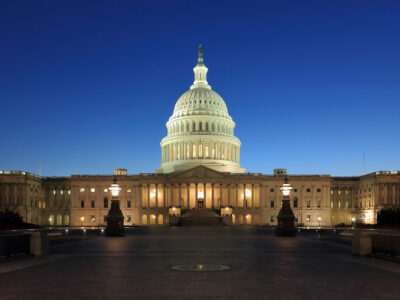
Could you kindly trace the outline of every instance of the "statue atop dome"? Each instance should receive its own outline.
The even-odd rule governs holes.
[[[203,62],[203,50],[202,45],[199,45],[198,50],[198,65],[204,65]]]

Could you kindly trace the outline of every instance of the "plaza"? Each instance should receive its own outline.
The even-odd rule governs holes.
[[[203,299],[207,298],[228,299],[272,299],[278,297],[284,299],[397,299],[400,292],[400,264],[368,257],[359,257],[350,255],[350,245],[329,241],[319,240],[317,234],[304,235],[300,232],[296,238],[279,238],[274,236],[271,228],[248,226],[236,227],[232,226],[214,227],[160,227],[151,226],[134,228],[123,238],[111,238],[87,234],[87,239],[51,245],[49,256],[14,260],[0,263],[0,299],[54,299],[59,298],[78,299],[113,299],[117,298],[128,299],[158,298],[165,299]],[[217,271],[209,268],[217,266]]]

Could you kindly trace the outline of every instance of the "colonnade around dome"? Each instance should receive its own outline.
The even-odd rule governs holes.
[[[162,147],[162,163],[170,162],[180,160],[204,159],[223,160],[230,161],[239,164],[240,162],[240,151],[239,146],[229,143],[222,142],[204,141],[185,141],[183,142],[177,142],[171,143]]]

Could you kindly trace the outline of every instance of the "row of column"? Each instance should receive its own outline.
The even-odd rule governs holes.
[[[240,162],[240,151],[239,147],[228,143],[218,142],[204,142],[199,141],[195,142],[178,142],[169,144],[162,147],[162,163],[178,160],[199,159],[212,159],[225,160],[232,161],[238,163]]]
[[[223,183],[217,184],[213,183],[209,184],[205,183],[187,183],[185,184],[178,184],[177,189],[178,197],[178,201],[174,201],[174,192],[175,186],[173,185],[162,184],[160,189],[160,184],[155,184],[152,192],[151,184],[142,185],[140,194],[142,198],[140,200],[143,207],[151,208],[151,200],[153,199],[155,203],[154,207],[166,207],[175,205],[187,208],[190,208],[191,200],[195,200],[195,208],[200,200],[206,205],[210,193],[211,201],[211,209],[219,208],[222,206],[223,196]],[[242,184],[242,187],[239,187],[239,184],[228,184],[227,206],[239,207],[240,197],[242,196],[243,203],[241,207],[255,208],[255,188],[254,184]],[[194,185],[194,199],[191,198],[191,186]],[[199,184],[203,189],[203,193],[199,194]],[[208,193],[207,185],[211,185],[211,192]],[[162,199],[159,199],[161,188],[162,189]],[[233,189],[233,197],[230,197],[230,193]],[[240,189],[244,192],[240,196]],[[183,196],[186,191],[186,195],[184,198]]]

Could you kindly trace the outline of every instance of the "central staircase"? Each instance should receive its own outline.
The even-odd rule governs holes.
[[[195,209],[191,210],[188,210],[183,212],[180,218],[180,225],[183,226],[224,226],[224,224],[221,216],[216,213],[215,211],[208,209]]]

